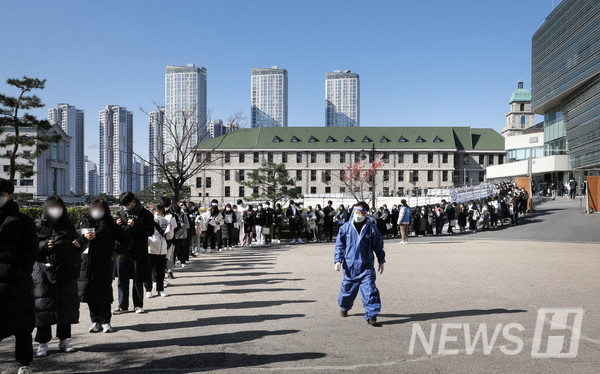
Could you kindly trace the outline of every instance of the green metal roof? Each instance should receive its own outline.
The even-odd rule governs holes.
[[[528,89],[520,88],[518,89],[512,93],[509,104],[515,102],[527,101],[531,101],[532,100],[531,93]]]
[[[224,136],[209,140],[199,145],[197,149],[266,149],[281,150],[340,149],[357,150],[370,148],[374,145],[377,150],[395,149],[497,150],[504,151],[504,139],[495,129],[485,128],[455,127],[261,127],[263,128],[242,129]]]

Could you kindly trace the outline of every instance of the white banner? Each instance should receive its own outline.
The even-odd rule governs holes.
[[[472,200],[476,200],[488,197],[495,193],[493,184],[480,184],[480,185],[464,187],[459,188],[455,188],[450,191],[450,197],[452,202],[460,203]]]

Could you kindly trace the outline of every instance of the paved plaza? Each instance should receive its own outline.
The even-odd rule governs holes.
[[[370,327],[362,317],[362,305],[359,297],[348,318],[340,318],[336,301],[342,274],[333,270],[333,244],[282,245],[274,248],[249,248],[203,255],[193,260],[188,268],[180,270],[168,289],[169,297],[144,300],[148,314],[138,315],[131,313],[113,317],[114,334],[90,334],[87,305],[81,304],[81,324],[74,326],[72,342],[80,351],[70,354],[58,353],[56,340],[51,341],[49,357],[34,360],[32,367],[36,373],[194,373],[198,372],[249,373],[599,373],[600,363],[600,215],[581,215],[579,201],[562,200],[545,202],[519,226],[483,233],[411,239],[410,245],[400,246],[395,239],[385,241],[387,260],[385,271],[376,281],[382,296],[381,327]],[[576,358],[531,358],[539,308],[582,308],[584,313]],[[485,324],[489,339],[499,323],[502,328],[511,323],[519,324],[524,330],[511,330],[524,344],[520,350],[500,331],[492,348],[487,352],[480,340],[471,353],[465,344],[465,335],[473,339],[481,324]],[[0,343],[0,372],[17,372],[12,359],[14,340],[8,339]],[[561,335],[566,340],[562,351],[568,351],[572,330],[559,329],[552,333],[547,326],[542,338],[542,351],[546,346],[547,335]],[[434,328],[432,352],[428,353],[418,336],[410,352],[411,334],[421,329],[428,340]],[[457,340],[440,344],[442,324],[452,323],[446,335]],[[501,347],[512,349],[513,355],[504,354]],[[443,355],[443,348],[458,351]]]

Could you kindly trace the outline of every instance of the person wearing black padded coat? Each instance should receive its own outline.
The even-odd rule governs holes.
[[[36,355],[40,357],[46,356],[48,352],[48,342],[52,339],[51,326],[56,324],[60,350],[64,352],[75,352],[68,339],[71,337],[71,325],[79,322],[79,298],[77,290],[77,281],[80,270],[80,258],[83,247],[83,242],[77,233],[73,224],[68,217],[65,204],[61,198],[56,196],[49,196],[44,204],[42,217],[38,224],[39,255],[32,272],[34,287],[36,326],[37,330],[35,339],[39,344]]]
[[[129,304],[129,288],[130,280],[133,280],[132,298],[136,314],[146,313],[143,308],[144,287],[143,283],[151,281],[151,274],[149,265],[148,242],[148,237],[154,234],[154,217],[152,213],[143,207],[132,192],[123,192],[119,198],[119,203],[122,207],[118,215],[116,223],[120,226],[132,236],[133,242],[131,249],[122,255],[116,262],[116,273],[118,277],[118,307],[113,312],[113,314],[119,314],[127,312]]]
[[[9,336],[15,336],[15,357],[20,366],[19,373],[30,373],[29,365],[33,359],[32,334],[35,324],[32,271],[38,252],[36,226],[32,219],[20,212],[18,206],[13,199],[14,185],[7,180],[0,179],[0,244],[0,315],[0,341]]]
[[[78,289],[81,302],[86,302],[89,308],[92,325],[88,331],[92,333],[101,331],[108,333],[113,331],[111,324],[111,304],[113,300],[113,291],[112,284],[114,277],[114,261],[130,249],[133,242],[131,235],[114,222],[107,202],[98,198],[90,204],[89,212],[78,225],[81,236],[86,248],[81,256],[81,269],[78,284]]]

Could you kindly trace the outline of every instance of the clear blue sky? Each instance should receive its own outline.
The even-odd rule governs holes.
[[[92,160],[98,160],[98,111],[108,104],[124,105],[134,112],[135,152],[147,153],[148,136],[147,117],[139,108],[151,109],[164,101],[164,66],[192,63],[208,69],[208,106],[214,118],[226,119],[231,113],[241,110],[249,117],[250,68],[278,65],[287,69],[289,76],[289,126],[324,126],[324,74],[335,69],[349,69],[361,75],[361,126],[420,126],[465,125],[502,129],[508,107],[508,100],[520,77],[530,89],[531,36],[551,11],[552,0],[513,0],[491,1],[472,0],[388,1],[223,1],[20,1],[2,2],[0,71],[0,92],[9,93],[4,82],[7,78],[28,75],[47,79],[46,89],[39,93],[48,108],[62,101],[85,110],[86,132],[86,152]],[[34,113],[46,117],[46,108]]]

